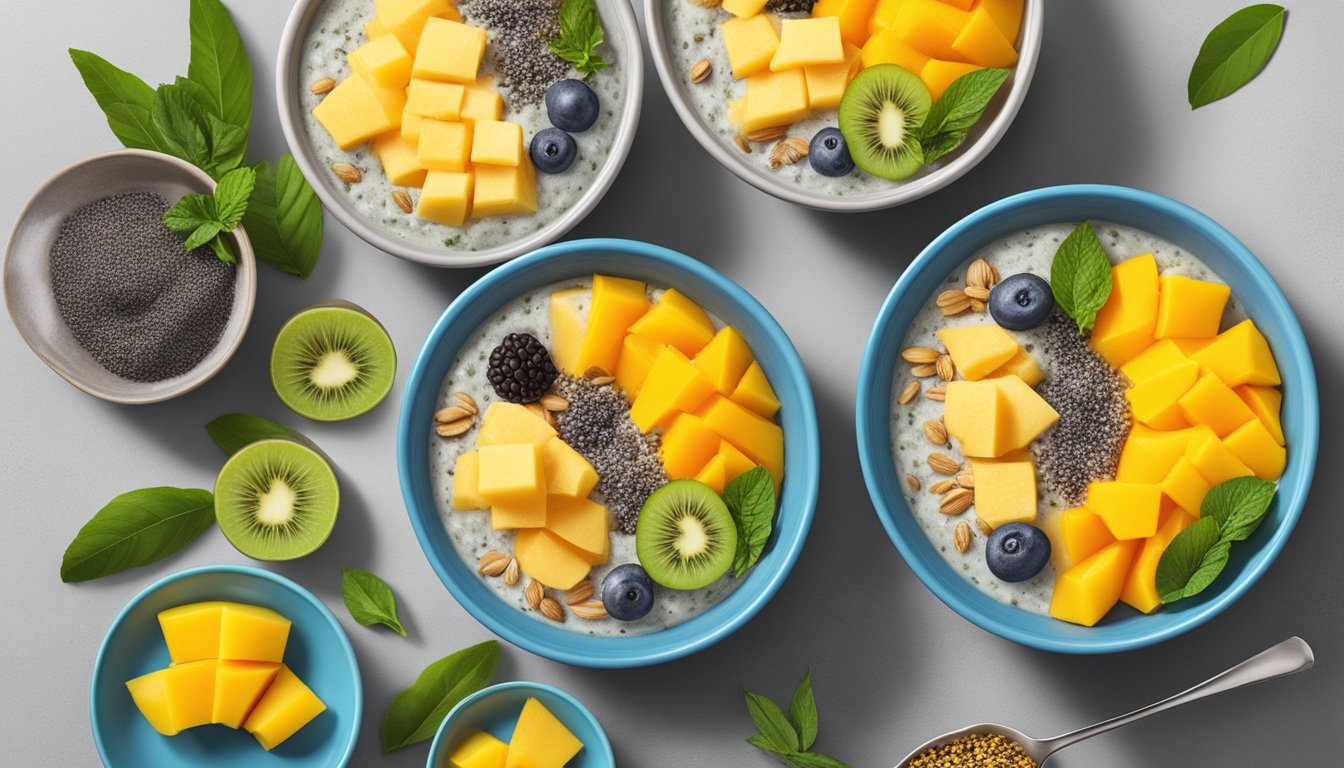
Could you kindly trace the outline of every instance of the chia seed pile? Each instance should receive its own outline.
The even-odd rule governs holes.
[[[50,274],[59,312],[78,342],[105,368],[118,376],[138,382],[155,382],[179,376],[193,369],[216,345],[232,311],[235,286],[235,266],[220,261],[208,247],[186,252],[182,239],[161,224],[170,204],[156,193],[132,192],[104,198],[81,208],[65,220],[50,253]]]
[[[961,737],[939,747],[931,747],[909,761],[904,768],[1037,768],[1037,764],[1017,742],[997,734],[973,733]]]
[[[492,44],[487,49],[487,56],[492,60],[499,79],[498,86],[507,94],[514,105],[540,103],[549,85],[570,75],[570,64],[549,50],[547,42],[559,35],[558,12],[562,0],[469,0],[459,6],[464,19],[473,25],[489,29]]]
[[[1042,437],[1036,452],[1041,479],[1070,504],[1080,504],[1085,500],[1088,482],[1114,478],[1120,453],[1130,429],[1129,407],[1125,394],[1127,381],[1089,347],[1086,337],[1080,335],[1073,320],[1057,312],[1047,322],[1044,345],[1047,354],[1053,358],[1056,372],[1041,385],[1038,392],[1060,415],[1059,421]]]
[[[629,417],[629,406],[623,394],[612,386],[595,387],[589,381],[561,374],[555,381],[554,391],[569,402],[567,410],[554,413],[561,438],[592,464],[599,476],[598,488],[604,496],[607,507],[615,515],[619,531],[626,534],[634,534],[640,510],[650,494],[669,481],[658,454],[659,439],[656,434],[644,435]]]

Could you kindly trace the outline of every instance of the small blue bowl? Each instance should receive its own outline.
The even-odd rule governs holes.
[[[493,270],[457,297],[431,330],[410,373],[405,390],[398,433],[398,464],[402,491],[411,521],[428,560],[454,598],[489,629],[516,646],[559,662],[586,667],[619,668],[657,664],[693,653],[726,637],[752,617],[775,594],[799,555],[812,519],[820,475],[818,426],[811,391],[802,363],[787,335],[767,311],[739,285],[688,256],[651,244],[619,239],[590,239],[549,245]],[[644,635],[598,638],[542,623],[500,599],[462,559],[447,534],[433,498],[429,459],[433,416],[442,383],[461,346],[489,316],[516,297],[560,281],[588,277],[597,272],[643,280],[652,285],[677,288],[743,334],[783,404],[779,417],[785,439],[785,470],[774,531],[760,560],[734,592],[711,608],[674,627]]]
[[[1204,623],[1228,607],[1258,580],[1285,544],[1304,506],[1314,470],[1319,440],[1319,402],[1313,364],[1303,333],[1289,304],[1269,273],[1243,244],[1208,216],[1167,197],[1136,189],[1097,185],[1075,185],[1046,188],[1019,194],[986,206],[955,224],[927,246],[898,281],[881,310],[865,350],[858,388],[856,421],[859,452],[865,480],[880,519],[905,560],[929,589],[960,615],[989,632],[1031,647],[1066,653],[1109,653],[1145,647],[1170,639]],[[976,251],[1003,236],[1031,227],[1087,219],[1134,227],[1170,241],[1202,259],[1231,289],[1270,343],[1283,379],[1283,424],[1288,442],[1288,463],[1264,523],[1250,539],[1234,546],[1226,569],[1208,590],[1145,616],[1133,613],[1086,628],[1009,606],[989,598],[946,563],[908,511],[890,446],[890,403],[900,345],[913,318],[948,276]]]
[[[109,768],[143,768],[147,766],[279,766],[310,768],[334,768],[347,765],[353,754],[361,723],[363,700],[360,672],[352,647],[335,618],[315,596],[291,580],[262,569],[236,565],[212,565],[185,570],[163,578],[140,593],[117,616],[99,648],[91,682],[90,709],[94,740],[103,763]],[[248,732],[217,725],[192,728],[170,738],[157,733],[137,710],[124,682],[169,665],[170,661],[156,613],[178,605],[207,600],[227,600],[264,606],[280,612],[292,621],[284,662],[327,704],[327,710],[284,743],[267,753]]]
[[[567,764],[565,768],[614,768],[615,761],[611,745],[599,722],[585,706],[569,694],[545,684],[519,681],[499,684],[481,690],[460,701],[444,719],[432,743],[426,764],[427,768],[449,768],[448,759],[454,749],[471,731],[484,730],[506,742],[510,740],[519,715],[528,698],[537,698],[585,747]]]

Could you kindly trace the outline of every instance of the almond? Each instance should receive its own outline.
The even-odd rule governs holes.
[[[945,401],[946,395],[946,386],[943,384],[939,384],[928,389],[925,393],[925,397],[931,400],[938,401]]]
[[[931,469],[941,474],[948,475],[955,475],[960,471],[961,465],[949,455],[943,453],[933,452],[927,458],[927,462]]]
[[[809,145],[807,141],[799,137],[789,137],[778,142],[772,149],[769,160],[769,165],[773,168],[782,165],[791,165],[806,157],[809,153]]]
[[[501,574],[506,570],[513,558],[506,554],[495,550],[491,550],[482,555],[478,562],[477,573],[487,576],[497,576]]]
[[[967,273],[966,282],[968,286],[990,289],[999,282],[999,274],[996,268],[982,258],[977,258],[970,266]]]
[[[608,614],[603,603],[598,600],[591,599],[575,604],[571,604],[570,609],[577,617],[587,620],[595,620],[606,618]]]
[[[502,579],[505,584],[509,586],[515,586],[519,581],[521,576],[518,561],[514,558],[510,558],[507,565],[502,575]]]
[[[955,526],[953,534],[953,541],[954,545],[959,552],[964,553],[968,550],[971,544],[972,536],[971,528],[967,522],[961,521]]]
[[[934,349],[926,347],[911,347],[901,351],[901,358],[907,362],[913,364],[926,364],[935,363],[941,354],[940,352]]]
[[[973,492],[962,488],[955,488],[943,496],[938,509],[942,514],[950,516],[961,514],[971,507],[973,500]]]
[[[459,391],[454,393],[452,397],[458,405],[468,411],[471,415],[476,415],[479,411],[477,404],[473,397],[468,393]]]
[[[435,429],[436,433],[441,437],[447,438],[461,435],[470,430],[473,425],[472,419],[466,418],[444,424],[437,425]]]
[[[942,446],[946,445],[948,441],[948,437],[946,429],[942,422],[937,420],[926,420],[923,424],[923,430],[926,437],[929,441],[936,445]]]
[[[332,165],[331,169],[334,174],[343,181],[353,184],[358,183],[362,180],[362,173],[357,167],[349,163],[339,162]]]
[[[905,478],[908,487],[913,491],[918,492],[921,488],[920,480],[914,474],[907,474]]]
[[[911,374],[919,378],[924,378],[931,377],[937,374],[937,368],[935,364],[919,364],[911,366]]]
[[[528,606],[534,609],[538,608],[545,594],[544,587],[538,582],[530,579],[524,591],[524,599]]]
[[[940,356],[935,366],[938,376],[944,381],[951,381],[955,376],[955,365],[950,355],[945,354]]]
[[[956,484],[964,488],[974,489],[974,478],[971,470],[965,470],[957,474],[955,478]]]
[[[903,405],[907,404],[914,400],[919,393],[920,389],[920,384],[917,380],[909,382],[903,390],[898,398],[898,404]]]
[[[559,412],[567,410],[569,406],[569,402],[564,398],[558,395],[551,394],[547,394],[542,396],[538,402],[547,412]]]
[[[436,412],[434,416],[434,421],[440,424],[445,424],[457,421],[461,419],[469,419],[474,415],[460,405],[454,405],[442,409]]]
[[[969,302],[969,298],[963,290],[957,289],[949,289],[941,292],[936,299],[936,306],[942,308],[959,304],[963,302]]]
[[[964,290],[965,294],[973,300],[986,301],[990,298],[990,289],[979,286],[968,285]]]
[[[543,597],[539,604],[538,610],[544,617],[550,620],[563,623],[566,617],[564,609],[559,602],[549,597]]]
[[[938,307],[941,314],[947,317],[956,316],[972,308],[974,302],[967,297],[960,302]]]
[[[335,80],[329,77],[324,77],[313,82],[310,87],[310,92],[316,95],[323,95],[333,90],[336,84]]]
[[[398,189],[392,191],[391,196],[397,207],[405,213],[411,213],[414,208],[413,202],[409,194],[403,190]]]
[[[929,486],[929,493],[940,496],[958,486],[954,480],[950,479],[942,479]]]
[[[594,583],[589,579],[585,579],[577,584],[566,593],[565,602],[572,606],[592,598],[596,591]]]
[[[709,59],[700,59],[690,68],[689,78],[692,83],[697,84],[702,82],[710,76],[712,68]]]
[[[781,139],[787,134],[787,129],[781,126],[763,128],[748,132],[745,135],[746,140],[755,143],[767,143]]]

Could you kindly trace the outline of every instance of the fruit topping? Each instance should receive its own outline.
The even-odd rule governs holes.
[[[554,126],[567,132],[576,133],[585,131],[592,127],[599,115],[599,100],[597,95],[588,85],[577,79],[563,79],[550,86],[545,95],[545,104],[548,118]]]
[[[650,612],[654,604],[653,583],[645,569],[638,564],[628,563],[617,567],[607,574],[601,586],[601,598],[608,615],[620,621],[633,621],[644,617]]]
[[[729,570],[735,557],[738,536],[735,523],[727,507],[717,493],[703,483],[692,479],[671,481],[649,496],[640,513],[636,533],[636,548],[640,562],[652,580],[666,587],[681,590],[693,590],[708,586]]]
[[[561,173],[570,168],[577,156],[577,144],[573,137],[559,128],[547,128],[537,132],[530,145],[529,152],[533,163],[539,171],[552,174]]]
[[[913,175],[924,163],[923,151],[917,134],[933,102],[929,89],[916,75],[896,65],[883,64],[864,69],[851,82],[840,104],[838,116],[840,129],[846,138],[850,153],[858,167],[871,175],[890,180],[901,180]]]
[[[490,353],[487,377],[495,391],[503,399],[512,403],[534,403],[550,388],[558,373],[546,348],[532,335],[524,333],[511,333]]]
[[[1030,272],[1008,276],[991,290],[988,305],[991,316],[1001,327],[1012,330],[1026,330],[1040,326],[1049,318],[1054,308],[1054,301],[1048,281]]]
[[[809,147],[809,161],[815,172],[828,177],[837,177],[846,175],[854,169],[854,162],[850,155],[843,133],[838,128],[828,127],[818,132],[813,138]]]
[[[986,548],[986,561],[991,573],[1003,581],[1014,582],[1024,581],[1038,575],[1050,558],[1051,546],[1049,539],[1041,529],[1025,523],[1010,523],[997,529],[990,535]]]

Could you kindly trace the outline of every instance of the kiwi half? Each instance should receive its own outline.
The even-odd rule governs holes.
[[[636,550],[640,563],[655,582],[672,589],[691,590],[707,586],[728,571],[734,561],[738,535],[732,516],[720,496],[704,483],[691,479],[671,481],[649,495],[640,512],[636,528]]]
[[[259,560],[288,560],[304,556],[316,550],[326,541],[335,524],[339,503],[339,487],[334,473],[326,459],[321,453],[297,441],[284,437],[255,442],[236,452],[221,469],[215,484],[215,506],[218,523],[225,536],[241,553]]]
[[[396,369],[396,352],[391,340],[383,326],[361,307],[345,302],[331,302],[310,307],[293,316],[280,330],[273,346],[270,364],[271,380],[277,394],[288,407],[300,415],[319,421],[336,421],[352,418],[370,410],[384,399],[392,387]]]
[[[912,175],[924,165],[924,154],[917,134],[932,105],[931,92],[918,76],[895,64],[883,64],[863,69],[846,88],[838,109],[838,122],[855,164],[869,175],[891,180],[902,180]]]

